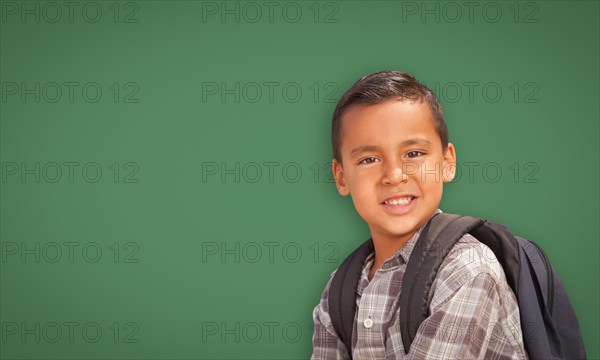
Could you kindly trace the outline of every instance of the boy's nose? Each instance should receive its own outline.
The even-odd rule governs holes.
[[[408,181],[408,176],[403,169],[402,164],[389,164],[385,167],[384,172],[382,179],[382,183],[393,185]]]

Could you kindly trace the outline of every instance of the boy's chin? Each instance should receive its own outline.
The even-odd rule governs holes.
[[[394,227],[390,227],[386,229],[389,236],[393,237],[394,238],[402,238],[407,236],[408,235],[412,235],[418,228],[410,226],[411,227],[401,226],[403,227],[396,226]]]
[[[402,238],[408,235],[412,236],[421,226],[425,224],[431,215],[430,213],[414,212],[414,213],[401,216],[394,218],[388,218],[383,221],[379,220],[378,228],[380,233],[384,234],[388,237],[393,238]]]
[[[408,236],[412,236],[419,227],[419,221],[412,219],[407,219],[401,222],[403,223],[395,222],[389,222],[382,224],[378,224],[379,232],[383,234],[387,237],[393,239],[397,238],[399,240],[407,240],[405,239],[401,239]]]

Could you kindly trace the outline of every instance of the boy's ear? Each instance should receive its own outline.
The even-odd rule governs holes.
[[[332,170],[338,192],[343,196],[346,196],[350,194],[350,191],[346,183],[345,178],[344,172],[341,164],[337,160],[333,159],[332,162]]]
[[[442,170],[443,182],[449,182],[453,180],[455,176],[456,172],[456,152],[454,147],[452,143],[448,143],[448,145],[443,161],[443,166]]]

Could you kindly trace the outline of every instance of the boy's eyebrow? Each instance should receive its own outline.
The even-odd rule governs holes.
[[[403,146],[418,145],[429,146],[432,144],[429,140],[421,138],[411,138],[413,139],[408,139],[400,143],[400,146],[405,147]],[[357,147],[352,150],[350,155],[353,157],[360,153],[367,152],[378,151],[380,147],[373,145],[362,145]]]
[[[403,141],[401,144],[401,146],[413,145],[420,145],[427,146],[431,145],[431,142],[429,140],[422,138],[414,138]]]
[[[351,156],[353,157],[360,153],[367,152],[378,151],[379,149],[379,147],[372,145],[363,145],[357,147],[351,151]]]

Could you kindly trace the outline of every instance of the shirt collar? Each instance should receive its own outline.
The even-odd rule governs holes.
[[[422,231],[429,221],[435,214],[442,213],[442,212],[438,207],[430,217],[427,222],[423,225],[416,231],[408,242],[391,257],[385,260],[382,265],[382,269],[387,269],[398,265],[402,262],[407,263],[413,250],[416,243]],[[372,251],[367,257],[365,261],[365,265],[363,269],[366,270],[370,269],[375,255]]]

